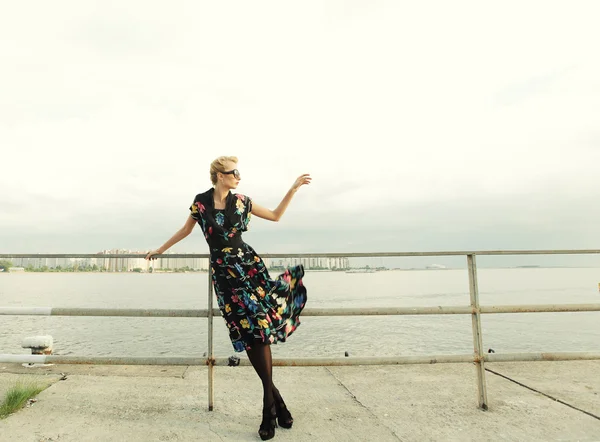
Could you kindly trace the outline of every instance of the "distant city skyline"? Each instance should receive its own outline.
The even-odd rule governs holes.
[[[39,269],[45,268],[54,269],[60,268],[64,269],[77,267],[114,272],[132,272],[136,269],[145,272],[153,271],[157,269],[173,270],[186,268],[197,271],[208,271],[208,258],[183,257],[168,257],[173,251],[164,252],[165,257],[160,257],[153,261],[145,260],[143,252],[123,249],[114,249],[97,252],[95,257],[87,258],[47,258],[43,257],[17,258],[8,259],[16,267]],[[307,270],[316,269],[350,269],[349,259],[345,257],[335,257],[327,258],[315,257],[313,258],[264,258],[265,266],[270,267],[290,267],[301,263]],[[103,255],[119,255],[139,254],[140,258],[122,257],[103,257]]]

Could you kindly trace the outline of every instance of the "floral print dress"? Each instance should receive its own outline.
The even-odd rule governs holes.
[[[304,270],[301,265],[289,268],[282,274],[272,279],[263,261],[253,248],[242,240],[242,232],[247,230],[252,210],[252,200],[245,195],[228,193],[224,210],[215,209],[213,200],[214,188],[196,196],[190,208],[192,218],[200,225],[210,249],[210,261],[213,272],[213,282],[219,308],[229,330],[229,335],[235,351],[240,352],[250,348],[256,342],[267,344],[284,342],[300,324],[299,316],[307,300],[307,292],[302,281]]]

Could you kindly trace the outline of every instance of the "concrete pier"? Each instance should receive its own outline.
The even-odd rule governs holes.
[[[600,361],[570,361],[566,362],[523,362],[486,364],[489,411],[477,409],[476,371],[471,364],[335,367],[274,367],[274,381],[283,394],[295,420],[292,430],[278,429],[274,440],[287,441],[600,441]],[[0,364],[0,397],[18,380],[36,380],[53,384],[40,394],[36,403],[0,421],[0,441],[78,441],[257,441],[262,391],[258,378],[251,367],[216,367],[215,411],[207,411],[207,371],[206,367],[62,365],[26,368],[19,364]]]

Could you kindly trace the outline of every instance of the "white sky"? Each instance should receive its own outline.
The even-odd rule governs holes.
[[[600,60],[598,56],[600,3],[592,1],[412,2],[360,1],[246,2],[11,2],[0,13],[0,189],[0,253],[84,252],[120,247],[143,250],[158,247],[184,223],[193,195],[209,188],[208,165],[218,155],[238,155],[243,178],[239,189],[261,205],[275,207],[299,173],[312,173],[313,183],[299,193],[279,225],[256,219],[246,239],[261,252],[438,250],[490,248],[599,248],[600,146]],[[199,229],[172,250],[181,252],[205,252]]]

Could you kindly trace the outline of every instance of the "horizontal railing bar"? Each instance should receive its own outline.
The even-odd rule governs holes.
[[[208,309],[122,309],[100,308],[57,308],[35,307],[31,308],[23,307],[0,307],[0,315],[8,315],[23,316],[34,315],[57,316],[74,316],[97,317],[111,316],[114,317],[208,317]],[[220,314],[218,310],[215,311]]]
[[[0,354],[0,363],[75,364],[120,365],[190,365],[197,366],[208,365],[208,358],[196,357],[108,357],[41,355]],[[279,358],[273,359],[273,366],[345,366],[368,365],[397,365],[420,364],[449,363],[470,363],[475,362],[474,354],[466,354],[450,355],[435,355],[398,356],[392,357],[360,357],[328,358],[324,357],[310,358]],[[600,360],[600,352],[545,352],[543,353],[523,353],[487,354],[483,356],[485,362],[551,361],[590,360]],[[226,366],[231,364],[230,358],[220,357],[214,359],[214,365],[221,366]],[[239,365],[244,366],[251,365],[246,358],[240,358]]]
[[[600,304],[534,304],[530,305],[513,305],[491,306],[480,306],[480,313],[484,314],[503,313],[538,313],[561,312],[587,312],[600,311]]]
[[[48,307],[0,307],[0,315],[30,316],[50,316],[52,313],[52,308]]]
[[[99,356],[95,357],[81,356],[40,355],[0,354],[0,363],[59,364],[122,365],[207,365],[207,359],[202,357],[113,357]]]
[[[314,257],[349,257],[384,257],[449,256],[484,255],[547,255],[600,254],[600,249],[566,249],[562,250],[483,250],[461,251],[442,251],[420,252],[371,252],[347,253],[262,253],[261,256],[267,258],[303,257],[307,258]],[[143,258],[146,254],[0,254],[0,259],[21,258],[134,258]],[[154,255],[154,257],[167,258],[208,258],[210,254],[174,254]]]
[[[424,307],[386,307],[364,308],[305,308],[302,312],[302,316],[377,316],[400,315],[422,315],[445,314],[471,314],[472,310],[470,306],[426,306]]]
[[[208,309],[127,309],[93,308],[61,308],[39,307],[0,307],[0,315],[29,316],[57,316],[112,317],[200,317],[204,318],[208,317]],[[473,314],[472,306],[422,306],[420,307],[389,307],[367,308],[308,308],[303,310],[302,316],[378,316],[401,315]],[[545,304],[541,305],[515,305],[493,306],[480,306],[480,313],[490,314],[497,313],[537,313],[560,312],[585,312],[600,311],[600,304]],[[213,309],[213,315],[220,316],[220,309]]]
[[[474,309],[470,306],[419,306],[417,307],[389,307],[367,308],[342,308],[322,309],[308,308],[303,310],[302,316],[351,316],[392,315],[425,315],[448,314],[472,314]],[[480,306],[480,313],[536,313],[559,312],[585,312],[600,311],[600,304],[535,304],[531,305]]]
[[[343,366],[372,365],[396,365],[419,364],[450,363],[457,363],[474,362],[474,356],[471,354],[457,355],[409,356],[385,357],[361,357],[327,358],[323,357],[309,358],[276,358],[272,360],[274,366]],[[215,365],[220,366],[226,366],[230,365],[229,358],[215,358]],[[240,365],[247,366],[251,365],[248,359],[240,359]]]
[[[484,356],[486,362],[505,362],[528,361],[558,361],[581,360],[600,360],[600,352],[548,352],[546,353],[507,353],[505,354],[489,353]]]
[[[0,254],[0,259],[23,258],[41,258],[39,259],[48,258],[94,258],[98,259],[119,258],[128,258],[135,259],[144,258],[146,254]],[[152,257],[165,258],[207,258],[211,255],[204,253],[206,254],[171,254],[155,255]]]
[[[52,308],[51,316],[101,316],[124,317],[208,317],[208,309],[115,309],[93,308],[86,308],[82,309],[74,308]]]

